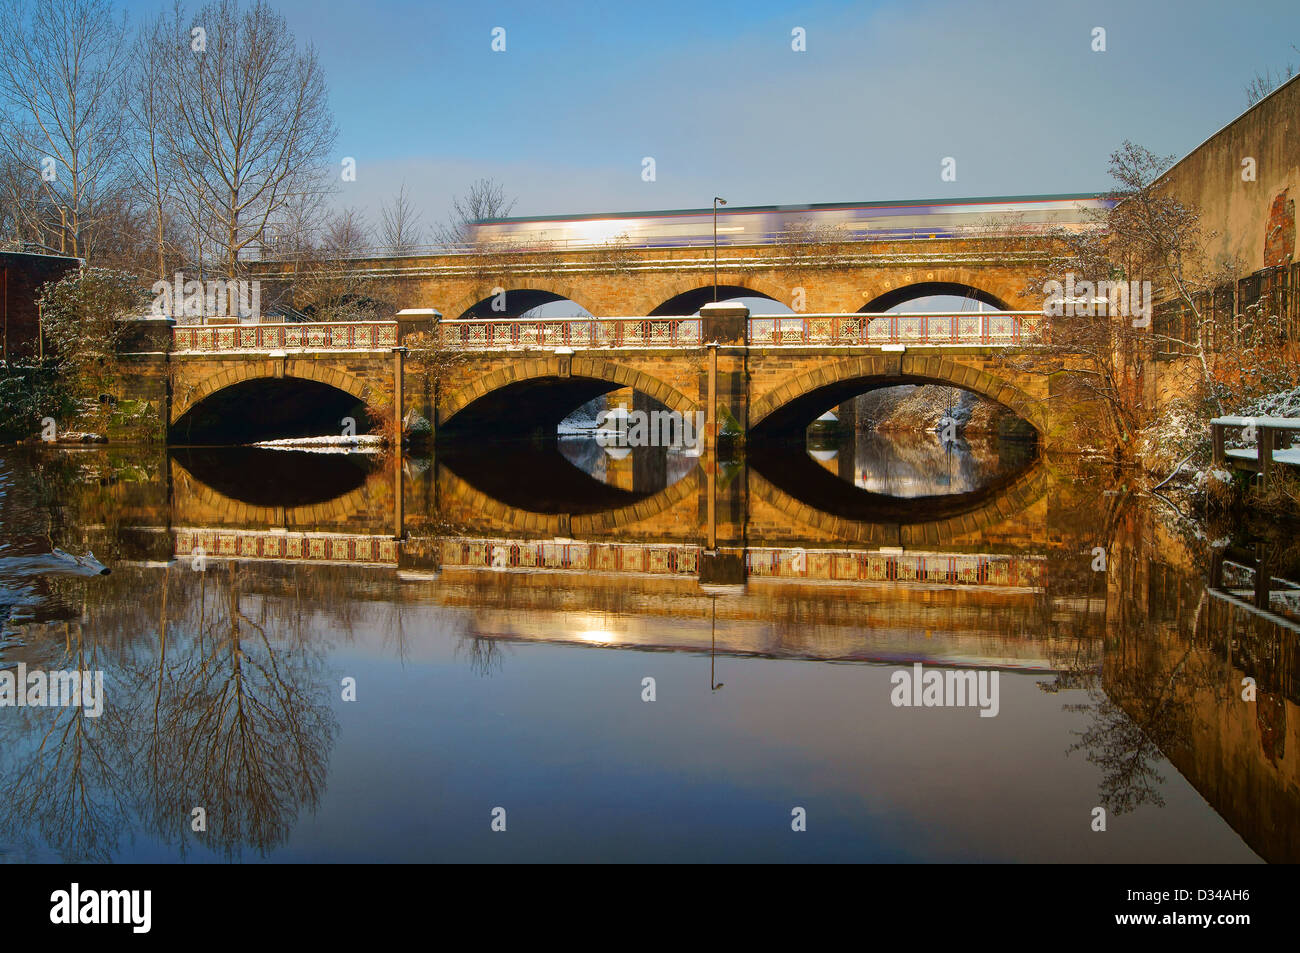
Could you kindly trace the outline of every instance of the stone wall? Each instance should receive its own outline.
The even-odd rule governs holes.
[[[1175,164],[1163,178],[1172,193],[1200,210],[1204,231],[1214,233],[1207,250],[1214,261],[1232,262],[1239,278],[1260,269],[1295,261],[1295,205],[1300,193],[1300,77],[1294,78],[1236,118]]]

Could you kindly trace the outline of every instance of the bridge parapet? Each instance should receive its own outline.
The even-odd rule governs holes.
[[[436,570],[477,570],[559,574],[612,574],[699,577],[704,548],[695,543],[590,541],[496,537],[440,537],[402,541],[386,535],[182,527],[174,529],[173,559],[191,560],[200,555],[207,559],[246,562],[314,563],[398,567],[405,547],[429,552],[428,566]],[[844,548],[806,549],[795,547],[761,546],[740,549],[744,576],[776,582],[804,583],[873,584],[1042,590],[1047,584],[1047,557],[1041,554],[959,553]]]
[[[816,345],[852,346],[908,345],[931,346],[947,344],[1016,347],[1035,342],[1041,338],[1043,312],[1005,312],[887,313],[752,315],[749,321],[749,344],[765,346]]]
[[[543,318],[506,317],[464,319],[439,322],[442,345],[455,350],[508,350],[569,348],[699,348],[702,344],[701,319],[695,316],[635,317]]]
[[[1044,318],[1041,312],[996,312],[902,313],[850,313],[750,315],[744,343],[767,347],[813,345],[878,347],[883,345],[1021,347],[1041,340]],[[704,346],[704,319],[697,315],[559,318],[499,317],[436,321],[440,343],[452,351],[552,350],[562,348],[601,349],[696,349]],[[399,321],[338,323],[300,323],[172,326],[173,354],[272,353],[279,351],[387,351],[400,346]]]
[[[887,345],[940,346],[951,345],[1010,348],[1030,345],[1041,339],[1044,317],[1041,311],[996,312],[904,313],[840,313],[749,316],[744,340],[735,343],[767,347],[811,345],[876,347]],[[639,317],[539,318],[513,317],[475,318],[439,322],[442,345],[454,351],[546,350],[564,348],[696,349],[704,345],[703,317],[693,316]]]
[[[374,322],[322,323],[276,323],[177,326],[172,329],[173,353],[270,353],[278,351],[388,351],[398,346],[398,324],[395,320]]]

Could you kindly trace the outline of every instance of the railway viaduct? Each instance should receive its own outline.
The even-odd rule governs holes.
[[[485,248],[473,253],[354,259],[348,269],[357,293],[389,302],[395,310],[436,306],[448,320],[478,315],[516,316],[543,303],[568,299],[595,316],[689,314],[713,299],[714,263],[712,247],[628,248],[610,245],[584,248],[516,250]],[[769,298],[797,311],[820,313],[881,312],[913,297],[931,294],[966,295],[996,309],[1031,310],[1041,307],[1043,297],[1030,286],[1050,264],[1053,248],[1042,235],[989,237],[909,239],[725,246],[718,249],[717,282],[724,298],[740,295]],[[267,286],[263,300],[273,300],[297,274],[297,265],[269,261],[252,263],[253,273]]]
[[[795,315],[756,316],[734,303],[713,304],[712,257],[697,248],[544,251],[356,261],[352,272],[400,309],[393,320],[344,324],[214,324],[177,326],[170,320],[143,320],[126,359],[133,364],[131,396],[152,403],[172,442],[225,442],[337,432],[341,421],[362,411],[385,424],[390,435],[418,414],[440,433],[485,426],[525,433],[552,428],[576,406],[600,394],[629,387],[670,411],[717,416],[721,427],[774,435],[800,433],[811,420],[860,392],[900,383],[940,383],[972,391],[1012,409],[1050,443],[1069,431],[1071,419],[1050,378],[1025,364],[1043,330],[1040,299],[1031,294],[1032,282],[1049,264],[1052,250],[1042,236],[852,242],[833,247],[729,246],[718,264],[719,297],[761,297],[797,306]],[[915,297],[935,294],[966,295],[979,310],[928,316],[884,313]],[[567,298],[594,317],[527,317],[539,304]],[[287,277],[274,263],[259,263],[259,275],[273,286]]]

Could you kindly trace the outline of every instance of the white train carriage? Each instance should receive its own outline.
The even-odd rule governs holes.
[[[788,240],[805,229],[819,238],[839,233],[850,239],[924,238],[987,234],[1000,229],[1029,234],[1059,228],[1093,228],[1114,201],[1098,194],[1063,195],[829,204],[801,206],[722,207],[717,213],[717,239],[720,244],[764,244]],[[714,237],[714,212],[709,208],[638,212],[626,212],[557,217],[524,217],[482,220],[470,226],[473,242],[509,247],[548,244],[564,247],[593,247],[617,242],[639,247],[663,247],[712,244]]]

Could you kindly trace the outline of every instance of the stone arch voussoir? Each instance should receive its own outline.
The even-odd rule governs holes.
[[[251,359],[229,362],[201,379],[198,383],[177,394],[172,403],[170,423],[174,424],[191,409],[210,396],[229,387],[247,380],[275,378],[275,361]],[[369,400],[370,389],[365,381],[349,372],[316,360],[290,360],[285,362],[283,377],[315,381],[345,392],[364,402]]]
[[[590,312],[594,313],[586,301],[586,287],[569,282],[554,282],[540,280],[535,276],[524,276],[506,277],[499,281],[476,283],[473,289],[460,297],[445,312],[444,319],[458,319],[474,306],[492,298],[492,289],[501,287],[507,294],[507,300],[511,291],[531,291],[552,294],[571,301]]]
[[[754,402],[750,411],[751,428],[793,400],[837,382],[859,378],[895,378],[901,383],[920,381],[955,386],[981,395],[1013,411],[1042,433],[1046,433],[1046,421],[1041,404],[1016,385],[981,368],[938,355],[921,353],[906,353],[901,356],[878,354],[852,358],[809,370],[789,380]]]
[[[563,358],[554,354],[540,357],[523,357],[491,372],[446,396],[440,408],[439,421],[444,424],[477,399],[514,383],[545,377],[578,377],[605,381],[621,386],[629,386],[652,397],[672,410],[684,413],[696,411],[697,404],[677,389],[650,374],[629,366],[598,358],[575,355]]]
[[[711,274],[679,279],[655,287],[652,293],[644,293],[632,299],[632,313],[640,315],[647,315],[681,295],[706,290],[712,287],[712,278]],[[774,281],[745,273],[728,275],[720,272],[719,284],[751,291],[755,297],[767,297],[777,302],[788,304],[790,289]]]

